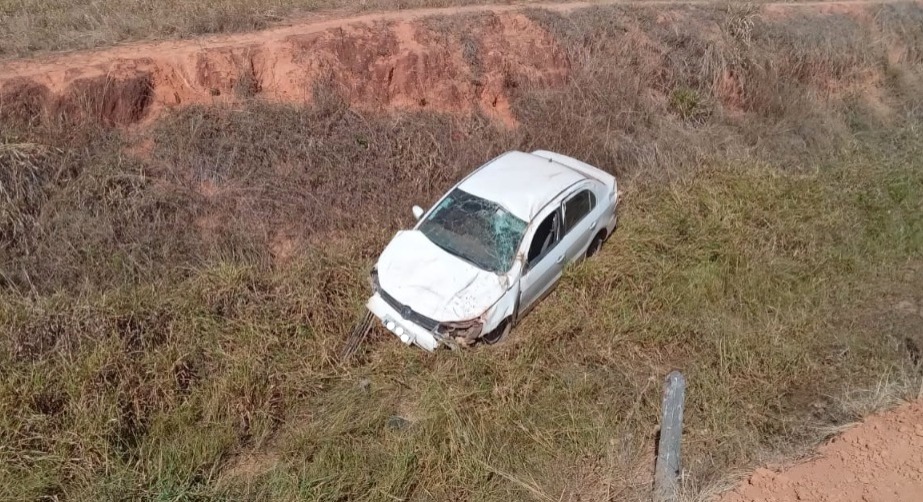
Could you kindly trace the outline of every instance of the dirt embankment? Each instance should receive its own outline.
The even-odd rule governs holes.
[[[512,125],[516,123],[510,111],[510,89],[520,85],[554,86],[564,82],[569,72],[568,58],[553,36],[523,13],[523,5],[485,6],[442,9],[423,9],[299,23],[255,33],[204,38],[199,40],[133,44],[110,49],[0,62],[0,118],[92,117],[117,126],[151,121],[167,109],[189,105],[228,103],[254,97],[278,102],[311,103],[320,87],[330,87],[356,108],[377,111],[428,109],[459,113],[478,111]],[[766,13],[779,16],[793,9],[812,9],[833,13],[850,13],[869,5],[866,1],[767,4]],[[560,12],[602,4],[631,2],[564,3],[540,6]],[[439,22],[436,16],[453,15],[452,23]]]
[[[835,438],[818,450],[817,458],[782,471],[759,469],[738,487],[721,498],[719,502],[786,502],[807,501],[830,502],[916,502],[923,499],[923,401],[918,401],[880,415],[871,417],[860,425]]]
[[[256,96],[275,102],[310,103],[319,86],[330,86],[357,108],[381,110],[433,108],[451,112],[481,111],[511,124],[508,88],[528,82],[551,86],[563,82],[568,66],[564,53],[548,33],[519,12],[487,12],[481,22],[471,24],[469,32],[460,37],[439,33],[438,23],[418,16],[366,18],[288,27],[252,35],[218,38],[201,42],[179,42],[131,46],[104,51],[58,56],[43,60],[0,63],[0,115],[24,118],[89,114],[111,124],[126,125],[153,119],[166,109],[193,104],[225,103]]]

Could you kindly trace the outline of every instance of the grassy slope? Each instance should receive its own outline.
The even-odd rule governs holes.
[[[0,317],[0,500],[60,495],[71,499],[279,498],[384,500],[392,498],[497,500],[643,497],[658,408],[660,378],[672,367],[682,368],[690,379],[686,458],[693,490],[710,484],[767,452],[785,451],[816,439],[820,428],[854,419],[868,401],[854,391],[878,387],[903,393],[919,376],[912,349],[920,322],[895,323],[893,303],[918,295],[923,249],[923,145],[920,141],[919,53],[887,63],[889,35],[919,36],[921,10],[891,7],[879,12],[872,27],[844,17],[808,17],[781,25],[765,23],[748,11],[681,8],[681,19],[707,27],[690,36],[652,22],[659,10],[595,9],[565,17],[532,12],[567,45],[575,73],[567,88],[551,91],[518,86],[516,106],[523,127],[508,132],[480,119],[422,115],[389,118],[357,115],[323,88],[312,110],[251,104],[239,110],[189,110],[157,126],[150,159],[125,155],[126,138],[116,132],[54,125],[5,125],[3,130]],[[597,259],[570,270],[557,292],[534,311],[505,346],[434,356],[410,351],[379,333],[356,366],[341,369],[332,359],[365,293],[364,272],[395,229],[410,222],[409,205],[429,202],[467,170],[502,150],[539,146],[558,149],[617,171],[627,192],[620,229]],[[867,103],[861,93],[819,91],[817,81],[861,85],[867,70],[883,71],[879,107]],[[713,78],[730,67],[748,82],[730,103]],[[281,260],[288,240],[298,244],[293,255]]]

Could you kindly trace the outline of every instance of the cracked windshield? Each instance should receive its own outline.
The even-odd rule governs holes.
[[[516,252],[524,234],[527,224],[497,204],[456,189],[447,196],[421,225],[418,229],[434,243],[448,252],[470,262],[480,268],[497,273],[506,272],[511,268]]]

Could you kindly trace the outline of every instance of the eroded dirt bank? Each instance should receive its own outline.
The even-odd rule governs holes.
[[[785,470],[759,469],[735,489],[720,498],[720,502],[785,502],[806,501],[839,502],[915,502],[923,499],[923,401],[919,400],[877,416],[870,417],[860,425],[833,439],[817,451],[817,458]]]
[[[331,87],[357,108],[377,110],[435,109],[450,112],[481,112],[510,124],[516,123],[510,111],[510,89],[527,83],[553,87],[565,81],[570,67],[566,55],[553,36],[523,13],[524,6],[508,5],[405,11],[302,23],[249,34],[210,37],[192,41],[135,44],[104,50],[0,62],[0,116],[31,119],[52,116],[93,116],[109,124],[126,125],[153,120],[165,110],[192,104],[226,103],[257,96],[275,102],[311,103],[319,87]],[[782,17],[791,9],[813,9],[834,13],[855,13],[870,2],[806,2],[793,4],[769,4],[766,13]],[[540,7],[561,12],[614,2],[549,4]],[[433,16],[454,15],[451,27]]]
[[[311,103],[319,86],[332,87],[359,108],[380,110],[433,108],[450,112],[479,111],[511,123],[507,89],[522,83],[512,77],[551,87],[562,82],[569,66],[562,50],[547,32],[519,12],[484,10],[478,22],[469,21],[464,38],[448,37],[437,21],[423,19],[424,15],[442,12],[435,10],[307,24],[234,37],[220,37],[200,42],[160,43],[0,64],[0,114],[22,117],[90,113],[107,122],[124,125],[152,119],[165,109],[192,104],[224,103],[255,96],[275,102]]]

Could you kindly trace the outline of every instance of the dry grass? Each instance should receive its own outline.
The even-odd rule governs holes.
[[[284,21],[332,10],[337,15],[348,15],[366,12],[486,5],[509,4],[509,0],[276,0],[266,2],[247,0],[198,0],[194,2],[171,0],[108,0],[104,2],[93,0],[6,0],[0,7],[0,58],[29,56],[42,52],[99,48],[132,41],[187,38],[210,34],[249,31],[267,28]],[[566,0],[516,0],[517,5],[557,3]],[[765,2],[735,2],[730,5],[748,6]]]
[[[565,41],[574,72],[565,88],[549,91],[514,82],[519,130],[505,130],[479,117],[455,118],[434,114],[379,117],[352,112],[330,89],[319,88],[311,110],[252,103],[236,109],[190,109],[157,125],[148,157],[128,156],[129,136],[103,128],[5,123],[0,130],[0,202],[0,499],[282,500],[644,500],[663,374],[681,367],[690,383],[684,448],[690,496],[706,493],[731,471],[773,454],[795,451],[859,415],[919,390],[920,367],[904,338],[923,331],[919,318],[894,316],[893,305],[904,299],[923,305],[918,286],[923,268],[923,177],[918,59],[912,53],[891,64],[885,38],[866,44],[869,29],[908,41],[923,28],[904,23],[920,10],[883,7],[872,27],[837,17],[809,19],[780,28],[738,9],[681,8],[676,12],[703,29],[691,36],[662,28],[653,10],[616,8],[561,15],[530,13]],[[411,223],[410,205],[429,203],[470,168],[506,149],[558,149],[619,173],[627,193],[620,229],[598,258],[568,271],[560,288],[501,346],[433,356],[408,350],[383,334],[374,337],[356,365],[342,368],[333,358],[366,291],[364,274],[393,231]],[[888,117],[866,107],[860,75],[871,68],[894,76],[875,88]],[[730,67],[746,85],[730,95],[720,77]]]
[[[104,2],[93,0],[5,0],[0,6],[0,57],[20,57],[40,52],[103,47],[130,41],[169,38],[186,38],[206,34],[247,31],[266,28],[286,19],[319,11],[336,10],[344,14],[372,11],[503,3],[491,0],[274,0],[267,2],[258,2],[251,0],[197,0],[193,2],[170,0],[108,0]],[[525,0],[520,3],[535,3],[539,0]]]

